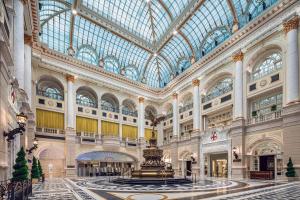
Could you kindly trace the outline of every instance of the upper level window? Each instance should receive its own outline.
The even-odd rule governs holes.
[[[262,98],[256,100],[252,102],[251,107],[251,112],[252,117],[263,115],[281,110],[282,108],[282,93],[278,93],[280,94],[270,95],[272,96],[266,96]]]
[[[254,68],[252,73],[251,75],[251,79],[252,81],[260,79],[260,78],[270,74],[282,68],[282,58],[281,54],[277,53],[273,53],[265,58],[263,62],[258,65]]]
[[[62,101],[64,99],[62,94],[61,93],[59,89],[52,87],[48,87],[43,90],[44,89],[38,89],[37,92],[38,95],[53,99],[60,100]]]
[[[206,102],[211,100],[228,92],[233,90],[233,82],[231,78],[226,78],[220,81],[214,86],[209,90],[206,96],[202,98],[202,102]]]
[[[120,73],[120,69],[117,61],[113,58],[108,57],[108,59],[107,57],[104,61],[104,68],[108,71],[113,72],[118,74]]]
[[[87,95],[81,94],[77,94],[76,101],[77,104],[84,106],[92,107],[97,108],[97,104],[95,100],[96,99],[94,99]]]

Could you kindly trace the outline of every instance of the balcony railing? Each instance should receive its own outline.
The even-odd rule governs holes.
[[[76,104],[83,106],[89,107],[96,108],[98,107],[97,103],[93,102],[90,102],[84,101],[81,99],[76,99]]]
[[[179,109],[179,113],[180,113],[184,112],[193,108],[193,103],[189,104]]]
[[[76,132],[76,135],[80,137],[94,138],[98,138],[99,137],[98,133],[88,132]]]
[[[64,100],[64,96],[58,93],[53,93],[41,90],[37,90],[37,95],[42,96],[53,99],[57,100],[62,101]]]
[[[115,107],[110,107],[105,105],[101,105],[101,109],[104,110],[113,112],[118,113],[119,113],[119,108]]]
[[[56,129],[50,128],[46,128],[36,127],[36,132],[49,134],[58,135],[63,135],[65,134],[65,130]]]
[[[218,94],[213,94],[215,93],[207,95],[206,96],[202,98],[202,103],[208,102],[209,101],[213,99],[223,95],[224,94],[229,92],[233,90],[233,85],[231,84],[230,86],[223,88],[218,91]]]
[[[263,122],[272,120],[276,119],[281,118],[281,115],[282,111],[280,110],[273,112],[262,115],[261,115],[254,117],[250,117],[247,119],[247,123],[248,125],[253,124],[261,123]]]

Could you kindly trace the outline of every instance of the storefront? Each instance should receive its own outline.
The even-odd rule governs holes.
[[[134,158],[126,154],[117,152],[95,151],[97,152],[90,152],[82,154],[77,157],[77,167],[78,171],[77,172],[78,176],[116,176],[129,174],[129,171],[136,166],[137,162]]]
[[[207,131],[204,135],[200,145],[200,171],[201,177],[230,177],[231,173],[230,168],[231,170],[231,143],[228,137],[228,130],[220,129],[213,129],[215,130]]]

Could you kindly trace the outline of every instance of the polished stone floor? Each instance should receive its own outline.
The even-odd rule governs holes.
[[[73,199],[84,200],[101,200],[105,199],[112,200],[120,200],[124,199],[129,200],[154,200],[177,199],[185,200],[206,199],[226,200],[237,199],[256,200],[254,199],[291,200],[295,200],[300,199],[300,182],[287,183],[286,181],[277,181],[229,180],[213,180],[199,181],[193,184],[177,185],[168,186],[164,185],[158,186],[154,185],[146,186],[134,186],[111,184],[107,178],[77,178],[69,179],[54,179],[48,180],[44,183],[37,184],[33,186],[33,195],[32,199],[36,200],[40,199],[51,200],[69,200]]]

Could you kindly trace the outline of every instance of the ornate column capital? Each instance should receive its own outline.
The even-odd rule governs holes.
[[[178,98],[178,94],[176,92],[172,94],[173,99],[177,99]]]
[[[233,55],[232,58],[234,62],[243,61],[244,55],[242,51],[239,51],[239,52]]]
[[[283,28],[286,35],[289,31],[290,31],[294,29],[298,29],[299,25],[299,16],[294,16],[293,18],[283,23]]]
[[[140,103],[144,103],[144,97],[140,97],[138,98],[139,102]]]
[[[67,75],[66,78],[69,83],[70,80],[73,84],[75,80],[75,77],[72,75]]]
[[[200,84],[200,80],[198,79],[194,79],[192,82],[193,86],[199,86]]]
[[[32,47],[33,40],[32,36],[25,34],[24,35],[24,43]]]

